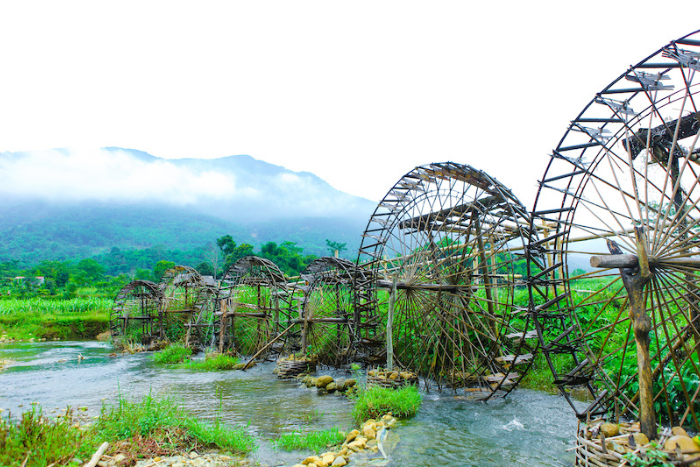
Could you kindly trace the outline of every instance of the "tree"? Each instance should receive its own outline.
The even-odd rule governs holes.
[[[347,246],[346,248],[347,243],[341,243],[333,241],[326,239],[326,246],[329,251],[331,256],[334,256],[336,251],[337,251],[339,255],[342,251],[347,250]]]
[[[156,281],[160,281],[166,271],[176,266],[176,264],[171,261],[162,260],[157,262],[153,268],[153,276]]]
[[[199,264],[195,268],[201,275],[206,276],[214,276],[214,270],[212,266],[209,262],[204,261]]]

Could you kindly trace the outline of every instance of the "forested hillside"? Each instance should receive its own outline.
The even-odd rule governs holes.
[[[36,164],[44,162],[59,168],[74,164],[70,151],[58,150],[51,154],[15,153],[0,153],[0,182],[7,182],[0,186],[0,262],[14,261],[18,267],[29,267],[44,261],[71,261],[107,255],[116,248],[120,251],[180,252],[196,261],[203,256],[198,253],[183,253],[207,250],[223,235],[231,235],[237,242],[251,245],[257,249],[270,242],[290,242],[303,249],[304,254],[320,256],[327,254],[325,239],[347,244],[344,256],[354,259],[366,223],[374,206],[372,202],[337,191],[313,174],[295,172],[245,156],[203,160],[199,159],[163,160],[140,151],[106,148],[97,155],[105,163],[114,163],[114,178],[108,173],[89,174],[77,180],[70,174],[55,173],[51,188],[40,185],[20,188],[8,175],[13,173],[20,178]],[[146,267],[140,259],[130,267]],[[104,177],[104,183],[89,177]],[[154,258],[163,256],[159,253],[149,253]],[[108,187],[101,191],[100,184]]]

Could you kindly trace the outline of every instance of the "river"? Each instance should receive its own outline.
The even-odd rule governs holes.
[[[280,380],[272,373],[274,363],[265,363],[245,371],[197,372],[155,364],[148,353],[115,356],[109,343],[89,341],[85,342],[45,342],[0,344],[0,359],[11,359],[14,364],[0,373],[0,407],[14,414],[30,409],[32,403],[38,403],[48,414],[68,406],[86,406],[90,415],[98,415],[103,403],[114,403],[121,392],[131,399],[148,393],[173,396],[201,419],[218,417],[227,423],[247,425],[247,429],[258,438],[260,447],[253,455],[262,465],[277,466],[293,465],[303,459],[307,453],[276,451],[269,441],[282,433],[338,426],[342,431],[351,428],[352,402],[341,396],[332,395],[318,396],[315,389],[308,389],[293,381]],[[421,408],[416,416],[399,424],[394,431],[395,446],[389,455],[389,466],[415,467],[436,466],[519,466],[528,467],[573,465],[574,456],[565,450],[572,446],[576,423],[573,413],[563,398],[535,391],[520,389],[506,398],[485,403],[455,399],[452,394],[425,393]],[[354,465],[373,465],[376,461],[356,459]],[[336,371],[323,371],[324,374],[348,376]]]

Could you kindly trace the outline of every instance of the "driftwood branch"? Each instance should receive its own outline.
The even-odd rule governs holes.
[[[102,456],[107,449],[109,445],[109,443],[108,442],[104,442],[98,449],[92,457],[90,461],[83,466],[86,467],[95,467],[100,460]]]

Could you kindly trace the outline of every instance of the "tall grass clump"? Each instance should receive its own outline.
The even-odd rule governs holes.
[[[148,394],[141,401],[131,402],[121,395],[116,406],[104,406],[100,417],[94,427],[96,437],[98,441],[107,441],[133,439],[135,444],[147,436],[158,447],[168,447],[173,451],[179,449],[189,450],[200,446],[207,447],[216,446],[231,452],[246,453],[256,449],[255,439],[247,433],[243,427],[229,427],[220,423],[218,417],[213,423],[197,420],[185,410],[177,405],[173,399],[168,397],[157,399]]]
[[[359,392],[357,398],[352,414],[355,421],[359,424],[368,419],[373,418],[378,418],[390,411],[395,418],[407,418],[415,415],[422,402],[422,397],[416,386],[409,385],[398,389],[394,389],[378,387],[372,387]]]
[[[215,353],[211,353],[206,355],[204,360],[184,362],[181,366],[182,368],[195,370],[206,371],[231,370],[239,363],[239,359],[230,355]]]
[[[165,364],[174,364],[181,363],[187,359],[189,359],[192,354],[192,349],[186,347],[181,344],[172,344],[153,354],[152,357],[155,362]]]
[[[306,433],[295,432],[284,434],[279,438],[272,442],[276,447],[287,451],[302,450],[309,450],[318,453],[326,450],[330,447],[341,444],[345,438],[336,426],[326,430],[314,431]]]
[[[8,417],[0,417],[0,465],[4,466],[21,465],[28,467],[40,467],[50,465],[70,465],[71,460],[79,450],[84,441],[84,433],[72,426],[72,418],[69,410],[66,417],[60,421],[52,421],[43,416],[40,409],[34,408],[30,411],[23,413],[19,420],[14,420]]]

